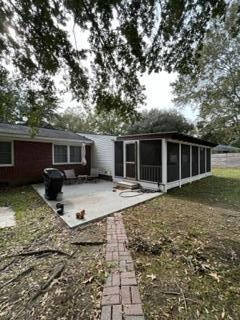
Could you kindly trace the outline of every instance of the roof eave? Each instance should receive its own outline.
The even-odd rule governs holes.
[[[74,139],[62,139],[58,138],[44,137],[38,136],[32,137],[28,135],[17,134],[11,133],[6,133],[0,132],[0,137],[5,137],[13,139],[29,141],[44,142],[51,142],[51,143],[55,142],[72,143],[76,144],[77,143],[93,144],[93,141],[89,139],[88,141],[84,140],[78,139],[80,140]]]
[[[195,144],[200,145],[211,147],[215,147],[217,144],[207,141],[188,135],[180,133],[176,131],[172,131],[174,132],[166,132],[150,133],[136,134],[130,135],[120,136],[116,139],[119,141],[123,141],[128,139],[130,140],[134,140],[134,139],[138,140],[145,139],[149,137],[149,139],[169,139],[176,140],[180,142],[187,142]]]

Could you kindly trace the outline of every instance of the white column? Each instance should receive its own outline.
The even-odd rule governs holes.
[[[181,165],[182,160],[181,155],[181,143],[179,143],[179,187],[181,187],[181,174],[182,170]]]
[[[115,143],[116,139],[111,139],[112,147],[112,158],[113,160],[111,168],[112,172],[112,178],[115,178],[115,145],[116,147]],[[91,149],[92,151],[92,148]]]
[[[163,192],[167,192],[167,143],[166,139],[162,139],[162,180],[163,188]]]

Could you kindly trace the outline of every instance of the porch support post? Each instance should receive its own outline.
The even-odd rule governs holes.
[[[163,187],[162,191],[165,192],[167,192],[167,143],[166,139],[162,139],[162,181]]]

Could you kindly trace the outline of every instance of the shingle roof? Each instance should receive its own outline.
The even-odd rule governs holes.
[[[53,129],[39,128],[37,134],[33,137],[38,139],[42,138],[46,140],[46,139],[53,140],[63,140],[63,141],[67,140],[74,141],[72,140],[87,142],[85,143],[90,143],[93,141],[81,135],[72,132],[60,130]],[[26,136],[26,138],[31,138],[32,136],[32,132],[31,128],[26,126],[20,125],[14,125],[10,124],[0,123],[0,135],[4,135],[5,134],[13,136]]]
[[[240,150],[240,148],[234,147],[230,145],[224,145],[220,144],[216,146],[213,150],[213,151],[220,152],[239,152]]]
[[[155,139],[159,139],[163,138],[176,140],[186,142],[213,147],[215,147],[217,144],[188,135],[177,132],[159,132],[155,133],[152,133],[134,134],[122,136],[118,136],[117,140],[140,140]]]

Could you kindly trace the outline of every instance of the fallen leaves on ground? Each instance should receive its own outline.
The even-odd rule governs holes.
[[[83,241],[105,241],[106,227],[106,221],[93,223],[84,229],[70,229],[65,225],[59,219],[36,193],[31,187],[9,189],[5,194],[0,193],[0,203],[7,200],[16,210],[17,222],[16,228],[0,229],[0,248],[1,252],[0,263],[0,287],[5,284],[0,290],[0,320],[32,319],[36,320],[45,319],[49,320],[60,319],[82,320],[89,319],[94,320],[99,319],[100,298],[105,277],[105,266],[103,250],[103,245],[82,247],[70,244],[79,238]],[[20,256],[19,252],[28,254]],[[23,273],[31,267],[28,273]],[[56,278],[53,276],[56,269]],[[60,268],[63,264],[65,268]],[[67,254],[58,254],[62,252]]]

